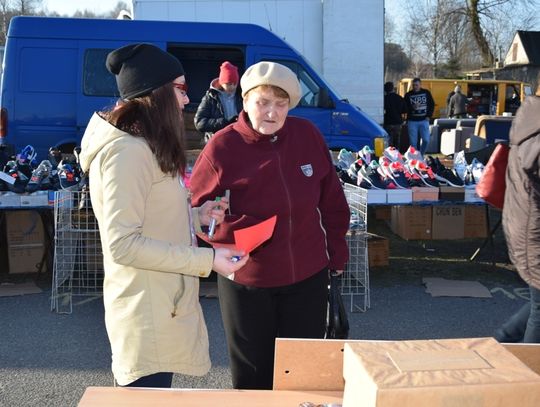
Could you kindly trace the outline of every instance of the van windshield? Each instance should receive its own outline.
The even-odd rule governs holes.
[[[286,66],[296,73],[301,86],[302,96],[298,106],[301,107],[319,107],[319,98],[321,94],[321,87],[326,87],[331,94],[337,95],[334,89],[332,89],[328,83],[322,81],[322,85],[301,65],[295,61],[285,60],[274,60],[272,61]]]

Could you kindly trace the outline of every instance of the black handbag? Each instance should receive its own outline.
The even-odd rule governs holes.
[[[330,277],[328,299],[327,324],[325,339],[347,339],[349,334],[349,324],[346,311],[341,294],[341,276],[332,271],[330,271]]]

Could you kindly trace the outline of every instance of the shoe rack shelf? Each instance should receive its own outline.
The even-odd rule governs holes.
[[[342,281],[341,292],[344,297],[349,297],[351,312],[360,311],[365,312],[370,306],[369,263],[368,259],[367,230],[367,190],[347,183],[343,185],[345,195],[350,208],[351,216],[350,225],[346,237],[347,242],[349,249],[349,260],[345,270],[342,276]]]
[[[65,190],[55,191],[54,208],[54,219],[55,227],[53,277],[51,303],[51,309],[57,312],[70,314],[72,310],[74,297],[102,297],[103,272],[103,260],[99,231],[96,219],[89,203],[89,197],[86,192]],[[81,201],[87,204],[81,206]]]

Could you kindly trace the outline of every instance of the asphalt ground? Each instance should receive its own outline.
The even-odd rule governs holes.
[[[474,262],[467,260],[482,240],[478,239],[451,241],[405,241],[392,234],[384,221],[370,221],[370,230],[390,238],[390,266],[372,269],[370,286],[371,308],[364,312],[349,313],[350,338],[357,339],[391,340],[478,337],[491,336],[493,330],[525,302],[524,285],[508,262],[504,240],[500,230],[496,233],[493,248],[489,244]],[[0,406],[76,406],[87,386],[113,386],[113,379],[110,370],[110,351],[103,320],[103,305],[100,297],[74,297],[72,314],[59,314],[50,311],[51,277],[47,272],[39,276],[26,276],[18,279],[34,279],[44,291],[40,294],[6,297],[0,297]],[[214,298],[201,298],[210,336],[212,368],[208,375],[198,378],[175,375],[173,386],[180,388],[231,388],[223,328],[220,317],[218,300]],[[493,293],[491,298],[433,297],[425,291],[422,277],[436,277],[479,281]],[[6,273],[0,273],[0,279],[6,280]],[[350,297],[346,296],[345,303],[350,306]]]

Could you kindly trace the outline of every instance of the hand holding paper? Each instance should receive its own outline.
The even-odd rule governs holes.
[[[270,218],[255,225],[240,229],[234,231],[234,244],[226,244],[210,241],[204,236],[200,236],[215,248],[221,247],[244,252],[249,253],[259,246],[271,237],[273,233],[278,215],[275,215]]]

